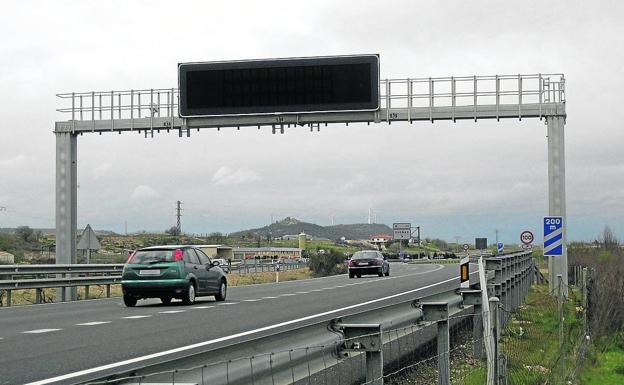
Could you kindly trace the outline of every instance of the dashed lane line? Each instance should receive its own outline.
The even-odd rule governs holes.
[[[121,317],[124,319],[138,319],[152,317],[152,315],[134,315],[136,316],[131,316]]]
[[[213,308],[216,306],[196,306],[192,307],[192,309],[204,309]]]
[[[94,322],[89,322],[76,324],[76,326],[94,326],[98,325],[111,323],[113,321],[92,321]]]
[[[254,302],[261,301],[261,299],[247,299],[243,300],[243,302]]]
[[[64,330],[62,329],[36,329],[38,330],[33,330],[21,332],[24,334],[38,334],[51,332]]]
[[[167,311],[163,311],[157,312],[160,314],[172,314],[186,312],[186,310],[169,310]]]

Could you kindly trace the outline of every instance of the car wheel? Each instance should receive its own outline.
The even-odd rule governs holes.
[[[350,279],[354,278],[355,274],[351,272],[349,272],[349,277]]]
[[[184,294],[184,296],[182,300],[183,304],[187,305],[191,305],[195,302],[196,292],[195,286],[193,282],[190,282],[188,287]]]
[[[378,275],[379,277],[383,277],[384,273],[383,271],[383,267],[379,269]]]
[[[166,297],[160,297],[161,302],[166,305],[171,303],[172,299],[172,297],[164,296]]]
[[[358,273],[356,274],[357,278],[361,278],[362,274],[360,273]]]
[[[225,281],[226,280],[222,280],[219,287],[219,292],[216,296],[215,294],[215,300],[218,301],[225,301],[227,292],[227,285]]]
[[[385,274],[386,277],[390,275],[390,273],[389,269],[388,269]]]
[[[137,298],[129,295],[124,295],[123,298],[124,304],[128,307],[133,307],[135,306],[137,302]]]

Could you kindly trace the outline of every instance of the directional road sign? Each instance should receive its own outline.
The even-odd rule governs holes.
[[[468,251],[470,246],[468,245],[470,244],[464,244],[463,246],[463,250],[466,251]]]
[[[521,242],[525,245],[531,245],[534,240],[534,236],[532,232],[528,230],[526,230],[521,233],[520,238]]]
[[[563,252],[563,218],[560,216],[553,216],[551,217],[544,217],[544,250],[543,255],[548,256],[562,256]]]
[[[497,250],[499,254],[502,253],[503,253],[504,248],[504,244],[500,242],[497,245]]]
[[[408,241],[411,237],[411,223],[394,223],[393,226],[393,237],[394,239],[403,240],[407,239]]]

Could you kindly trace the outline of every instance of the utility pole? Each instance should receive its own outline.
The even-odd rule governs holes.
[[[371,224],[371,216],[372,210],[373,209],[369,208],[368,215],[368,224]]]
[[[181,233],[181,210],[182,212],[181,206],[182,202],[178,200],[176,203],[176,220],[177,218],[176,227],[176,232],[178,240],[179,243],[179,241]]]

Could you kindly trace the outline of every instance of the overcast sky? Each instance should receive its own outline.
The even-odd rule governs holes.
[[[54,122],[70,118],[54,111],[64,105],[54,93],[172,87],[177,84],[177,62],[367,53],[380,53],[382,78],[540,73],[564,73],[567,80],[566,168],[569,239],[594,239],[605,225],[610,225],[620,237],[624,237],[624,109],[618,104],[624,85],[624,2],[620,1],[316,1],[3,1],[0,6],[0,202],[0,226],[54,227]],[[78,139],[78,225],[123,232],[126,220],[130,231],[163,230],[175,224],[175,200],[183,201],[183,230],[196,233],[228,232],[267,224],[271,219],[289,216],[320,224],[365,222],[372,207],[379,223],[408,222],[422,225],[423,235],[467,242],[478,235],[493,239],[497,228],[503,241],[515,243],[524,228],[539,232],[541,219],[548,211],[546,125],[535,118],[519,121],[469,121],[403,124],[332,125],[313,133],[304,128],[288,129],[284,135],[272,135],[269,129],[205,130],[180,139],[177,134],[161,134],[149,139],[137,134],[84,135]]]

